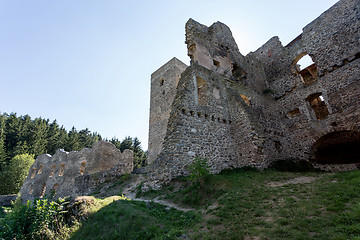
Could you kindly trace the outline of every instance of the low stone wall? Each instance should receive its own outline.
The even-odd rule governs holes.
[[[133,152],[130,150],[125,150],[122,154],[112,143],[101,141],[94,144],[93,149],[85,148],[78,152],[74,151],[69,153],[59,149],[53,156],[46,154],[38,156],[35,162],[32,166],[26,179],[20,191],[22,199],[27,200],[55,194],[55,197],[76,196],[89,194],[94,190],[96,186],[108,180],[124,174],[130,174],[133,170]]]

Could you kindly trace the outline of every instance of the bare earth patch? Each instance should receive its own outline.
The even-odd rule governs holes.
[[[309,183],[314,181],[318,179],[319,178],[315,177],[301,176],[296,178],[284,181],[273,182],[269,182],[268,185],[268,186],[273,187],[279,187],[290,184],[300,184]]]

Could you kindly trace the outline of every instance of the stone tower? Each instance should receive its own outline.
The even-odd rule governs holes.
[[[170,115],[172,103],[174,99],[176,92],[176,88],[182,73],[188,66],[182,62],[174,57],[151,75],[151,95],[150,106],[149,135],[148,150],[149,148],[148,159],[148,164],[155,160],[157,156],[160,152],[162,148],[163,141],[166,134],[168,120]]]

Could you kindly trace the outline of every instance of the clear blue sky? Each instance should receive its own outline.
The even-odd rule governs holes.
[[[245,55],[250,51],[254,51],[273,36],[279,36],[284,46],[301,33],[301,29],[334,4],[335,0],[272,1],[266,0],[220,0],[146,1],[96,0],[63,0],[59,1],[39,0],[0,0],[0,112],[15,112],[19,115],[29,114],[32,118],[39,117],[55,119],[69,131],[73,125],[79,130],[87,127],[107,138],[117,137],[121,140],[126,136],[138,137],[141,141],[143,148],[147,149],[149,105],[150,93],[150,74],[174,56],[188,64],[184,27],[187,20],[191,18],[208,26],[217,21],[221,21],[230,27],[241,52]]]

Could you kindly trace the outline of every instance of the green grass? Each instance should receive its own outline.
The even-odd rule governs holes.
[[[97,208],[94,212],[80,227],[72,236],[71,239],[176,239],[186,230],[192,227],[199,221],[200,217],[193,212],[184,212],[173,209],[157,203],[148,203],[136,201],[118,200],[111,203],[105,199],[105,202],[101,201],[97,204]]]
[[[300,172],[296,173],[267,170],[262,172],[254,171],[235,170],[207,177],[203,185],[187,185],[183,180],[178,180],[177,184],[183,181],[185,187],[173,192],[168,189],[173,188],[174,182],[157,193],[162,194],[168,199],[181,205],[203,210],[203,220],[192,233],[192,239],[242,239],[246,237],[264,239],[360,239],[360,171],[333,174],[314,172]],[[308,183],[290,184],[278,187],[270,187],[268,183],[274,181],[283,181],[301,176],[317,177],[315,181]]]

